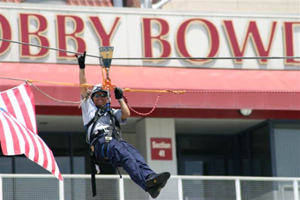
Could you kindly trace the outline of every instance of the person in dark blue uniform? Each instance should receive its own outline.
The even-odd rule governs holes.
[[[127,119],[130,115],[130,111],[126,103],[123,98],[123,89],[116,87],[114,91],[115,97],[118,101],[120,105],[120,109],[112,109],[110,106],[110,94],[109,90],[104,90],[101,85],[96,85],[91,92],[85,87],[81,87],[80,90],[81,98],[83,102],[81,106],[84,124],[87,131],[87,142],[91,147],[92,152],[97,162],[104,162],[112,164],[115,167],[123,167],[126,172],[128,173],[132,180],[144,190],[150,194],[152,198],[156,198],[159,194],[161,189],[165,186],[170,176],[170,172],[165,172],[157,174],[147,165],[144,159],[134,147],[121,138],[121,130],[120,125],[126,123]],[[86,51],[83,55],[77,56],[78,62],[80,69],[79,76],[80,84],[87,84],[85,73],[85,59]]]

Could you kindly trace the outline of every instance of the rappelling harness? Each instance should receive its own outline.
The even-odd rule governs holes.
[[[91,166],[91,173],[92,187],[93,197],[96,196],[96,187],[95,174],[100,172],[99,164],[97,159],[95,156],[95,146],[102,137],[104,137],[105,141],[100,148],[101,148],[101,152],[103,159],[99,160],[106,164],[112,164],[109,158],[109,144],[113,138],[119,141],[121,140],[121,128],[119,122],[113,112],[110,106],[110,103],[108,103],[102,108],[98,108],[93,119],[85,126],[87,133],[87,141],[91,146],[90,150]],[[111,46],[107,47],[101,47],[99,48],[101,56],[100,60],[100,65],[102,68],[102,88],[108,92],[108,96],[110,96],[109,91],[110,89],[114,89],[116,86],[111,84],[111,79],[110,81],[109,73],[114,47]],[[94,131],[96,125],[99,119],[108,113],[110,117],[110,123],[109,127],[101,130]],[[117,169],[121,179],[122,178],[121,174],[117,166],[113,166]],[[90,126],[92,126],[90,131],[88,131]],[[86,96],[85,100],[88,98]]]
[[[93,196],[96,196],[96,186],[95,175],[100,173],[100,170],[98,161],[95,155],[95,146],[103,136],[105,140],[105,142],[100,146],[101,150],[99,153],[101,152],[103,159],[99,160],[102,162],[106,164],[112,164],[110,159],[109,158],[109,144],[113,138],[119,141],[121,140],[121,129],[120,124],[113,112],[113,111],[110,106],[110,103],[108,103],[102,108],[98,108],[93,119],[91,119],[89,123],[85,125],[85,128],[87,132],[87,141],[90,145],[91,174],[91,176]],[[110,118],[110,123],[109,127],[98,130],[94,132],[95,127],[98,121],[102,116],[106,115],[108,114]],[[122,176],[117,166],[114,166],[117,170],[120,176],[121,179],[123,177]],[[91,131],[88,131],[90,126],[92,126],[90,130]]]

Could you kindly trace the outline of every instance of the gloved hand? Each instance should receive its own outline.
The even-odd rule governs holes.
[[[75,55],[78,60],[78,62],[80,69],[85,69],[85,64],[86,50],[83,55]]]
[[[123,90],[121,88],[117,87],[116,87],[114,91],[115,95],[115,98],[119,100],[119,99],[123,98]]]

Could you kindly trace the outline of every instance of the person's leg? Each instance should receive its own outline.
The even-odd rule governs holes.
[[[150,175],[155,173],[146,163],[144,159],[141,154],[140,154],[136,148],[135,148],[130,144],[123,140],[119,142],[127,149],[127,150],[135,159],[141,170],[144,177],[146,178]]]
[[[133,181],[146,191],[147,191],[145,184],[146,179],[145,178],[136,160],[121,143],[114,139],[112,140],[111,140],[108,146],[108,156],[113,166],[123,167],[124,169],[129,175]],[[95,148],[96,154],[97,159],[103,159],[102,150],[101,150],[103,142],[101,139],[100,141],[96,146]]]
[[[136,160],[146,180],[145,183],[147,189],[152,198],[156,198],[160,193],[161,189],[165,186],[167,182],[170,177],[170,173],[169,172],[165,172],[157,174],[152,170],[150,168],[146,163],[144,159],[138,151],[137,149],[136,149],[131,145],[125,141],[120,142]]]

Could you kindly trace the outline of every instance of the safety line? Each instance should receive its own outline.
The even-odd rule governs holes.
[[[223,90],[207,90],[203,89],[199,90],[163,90],[156,89],[158,90],[152,89],[143,89],[127,88],[123,88],[124,92],[143,92],[162,93],[173,93],[178,95],[186,93],[300,93],[300,90],[283,91],[273,90]],[[0,79],[12,80],[28,82],[29,83],[42,83],[58,85],[62,85],[80,87],[92,87],[96,85],[88,84],[77,84],[69,83],[57,82],[43,81],[26,79],[22,79],[6,77],[0,77]]]
[[[256,56],[252,57],[154,57],[134,57],[128,58],[130,57],[116,58],[110,58],[113,60],[226,60],[231,59],[229,60],[236,59],[284,59],[300,59],[300,57],[298,56]],[[15,43],[25,45],[48,49],[52,50],[65,52],[80,55],[84,54],[83,53],[72,51],[56,48],[55,48],[28,43],[16,41],[5,39],[0,38],[0,40],[7,42]],[[99,59],[103,57],[97,56],[88,54],[85,56],[97,58]]]
[[[16,78],[4,77],[0,77],[0,79],[13,80],[18,81],[22,81],[30,83],[35,83],[33,82],[40,83],[44,83],[48,84],[61,85],[71,86],[82,87],[92,87],[95,85],[89,84],[81,84],[67,83],[59,82],[43,81],[38,80],[22,79]]]
[[[255,90],[251,91],[243,90],[237,91],[239,90],[156,90],[138,89],[124,88],[123,90],[126,92],[154,92],[159,93],[157,97],[153,107],[152,108],[149,112],[143,113],[139,112],[131,107],[126,96],[124,94],[124,98],[130,110],[139,115],[144,116],[151,115],[149,114],[153,113],[157,106],[160,98],[163,93],[170,93],[178,95],[186,94],[205,93],[300,93],[300,91],[261,91]],[[95,85],[85,84],[81,84],[83,85],[77,84],[68,83],[52,82],[44,81],[30,80],[14,78],[2,77],[0,77],[0,79],[14,80],[19,81],[24,81],[29,83],[38,91],[47,97],[52,100],[60,103],[79,104],[79,108],[83,102],[84,101],[66,101],[57,99],[51,96],[45,92],[43,91],[33,84],[35,82],[51,84],[60,85],[64,85],[82,87],[88,87],[93,86]]]
[[[60,100],[53,97],[48,94],[40,89],[36,86],[33,84],[31,84],[34,88],[47,97],[52,100],[62,103],[78,104],[82,103],[80,102],[82,101],[76,101],[78,102],[74,101],[70,101]]]
[[[161,93],[163,92],[159,93],[157,97],[154,105],[150,111],[145,113],[138,112],[138,111],[132,108],[128,102],[128,100],[126,96],[124,95],[125,100],[129,109],[135,113],[142,116],[146,116],[151,114],[152,113],[153,113],[156,108],[158,104],[158,102],[160,98],[160,96],[164,93]]]

